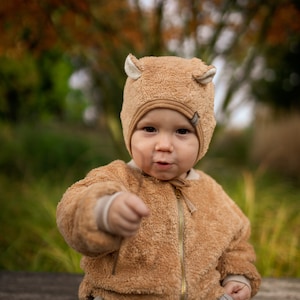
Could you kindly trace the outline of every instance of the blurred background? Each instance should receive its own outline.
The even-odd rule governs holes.
[[[129,52],[139,58],[146,55],[177,55],[185,57],[198,57],[217,67],[218,73],[214,81],[216,88],[216,116],[218,125],[208,153],[197,166],[216,178],[252,221],[252,241],[257,253],[257,266],[263,276],[282,277],[300,277],[300,75],[300,3],[295,0],[268,0],[264,1],[246,0],[181,0],[112,0],[108,1],[82,0],[45,0],[33,1],[12,0],[0,2],[0,237],[0,270],[80,272],[79,264],[80,256],[66,245],[56,228],[55,217],[56,206],[67,187],[84,176],[90,169],[110,162],[115,159],[129,159],[123,143],[119,118],[125,74],[123,70],[124,60]]]

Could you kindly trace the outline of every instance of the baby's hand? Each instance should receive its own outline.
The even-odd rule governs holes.
[[[224,288],[226,293],[231,296],[234,300],[249,300],[251,297],[251,293],[249,287],[245,284],[240,282],[230,281],[224,286]]]
[[[110,207],[108,212],[108,216],[107,220],[110,228],[111,233],[126,237],[132,236],[136,234],[140,226],[143,217],[147,217],[150,213],[148,208],[145,204],[139,197],[134,194],[127,192],[122,192],[116,197]]]

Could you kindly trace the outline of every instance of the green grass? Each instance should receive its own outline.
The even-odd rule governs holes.
[[[53,184],[46,179],[37,179],[32,182],[10,182],[4,177],[0,178],[1,184],[10,188],[10,192],[5,193],[5,201],[1,201],[2,207],[5,206],[1,211],[0,215],[2,232],[0,239],[1,256],[0,261],[0,269],[13,270],[44,271],[52,271],[79,272],[79,255],[66,246],[56,227],[55,218],[55,211],[57,202],[60,198],[65,186],[64,184]]]
[[[57,230],[55,218],[56,206],[66,188],[77,180],[83,177],[92,168],[108,162],[117,155],[112,148],[112,143],[105,133],[96,132],[78,127],[72,128],[59,127],[51,125],[36,126],[23,125],[18,127],[4,126],[0,127],[0,138],[2,142],[2,147],[0,153],[0,203],[1,207],[0,214],[0,224],[1,228],[0,241],[0,269],[13,270],[46,271],[80,272],[79,263],[79,255],[67,246]]]
[[[38,271],[81,272],[79,265],[81,256],[67,246],[57,230],[55,219],[55,212],[57,204],[66,188],[76,180],[84,176],[87,171],[91,168],[108,162],[116,156],[108,138],[96,139],[100,135],[94,132],[59,130],[50,127],[36,129],[23,127],[13,129],[5,127],[0,133],[0,137],[4,142],[0,154],[0,189],[1,193],[0,200],[1,209],[0,214],[1,229],[0,240],[0,269]],[[300,277],[300,219],[299,215],[300,207],[300,189],[298,183],[277,175],[271,175],[268,171],[246,166],[234,166],[222,159],[215,157],[208,157],[203,168],[220,182],[228,193],[238,204],[249,218],[252,224],[252,235],[251,239],[257,254],[257,266],[262,276],[281,277]],[[51,156],[51,163],[47,161]]]
[[[268,277],[300,277],[299,260],[300,262],[300,232],[299,234],[300,222],[299,214],[300,208],[300,189],[290,182],[283,182],[281,178],[275,177],[270,178],[270,174],[259,174],[244,170],[239,179],[237,179],[235,184],[230,183],[227,189],[230,195],[239,205],[251,221],[252,227],[252,235],[251,240],[256,250],[257,256],[257,266],[263,276]]]

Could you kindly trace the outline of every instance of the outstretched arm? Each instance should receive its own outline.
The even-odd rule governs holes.
[[[107,232],[99,230],[99,229],[95,216],[95,209],[99,199],[105,195],[111,195],[119,191],[125,190],[121,183],[114,181],[109,181],[95,182],[89,176],[71,186],[66,192],[58,205],[56,214],[57,218],[57,225],[59,230],[68,244],[77,251],[85,255],[94,256],[104,253],[112,252],[118,249],[119,245],[119,239],[115,236]]]

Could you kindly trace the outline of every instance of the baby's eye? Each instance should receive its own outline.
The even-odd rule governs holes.
[[[183,129],[177,129],[176,132],[181,135],[184,135],[190,132],[188,129],[187,129],[181,128]]]
[[[156,130],[154,127],[150,126],[145,126],[144,128],[143,126],[143,131],[148,132],[155,132]]]

